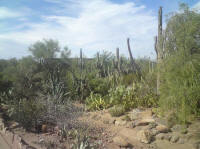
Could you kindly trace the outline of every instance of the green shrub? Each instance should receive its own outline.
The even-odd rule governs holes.
[[[108,91],[110,87],[109,82],[107,79],[108,78],[94,78],[96,79],[92,78],[94,79],[89,80],[89,86],[91,91],[95,93],[93,94],[101,94],[99,95],[104,96],[109,93],[108,92]]]
[[[116,105],[121,103],[122,101],[123,96],[126,94],[126,87],[121,85],[119,86],[118,86],[115,88],[111,88],[109,91],[109,101],[111,105]]]
[[[200,115],[200,93],[199,95],[200,89],[200,80],[199,76],[200,70],[199,65],[200,59],[196,58],[193,58],[182,51],[180,51],[169,57],[165,59],[164,64],[164,65],[168,64],[167,65],[162,71],[163,71],[162,76],[164,81],[161,85],[161,93],[160,104],[163,110],[164,111],[169,110],[173,110],[176,114],[178,118],[178,121],[182,123],[186,123],[190,118],[192,114],[197,115],[195,116]]]
[[[151,91],[152,90],[146,89],[145,90],[144,84],[140,83],[141,84],[137,83],[139,84],[133,84],[131,87],[119,86],[114,89],[110,89],[109,92],[109,101],[110,105],[117,105],[119,104],[123,106],[126,112],[133,108],[140,107],[156,107],[158,104],[158,96]]]
[[[199,29],[200,21],[200,14],[192,10],[190,10],[188,6],[184,4],[180,4],[180,11],[175,13],[168,18],[167,26],[165,32],[165,39],[167,39],[165,45],[165,55],[163,61],[160,66],[161,76],[161,83],[160,94],[161,92],[160,101],[160,105],[163,111],[174,111],[177,118],[178,122],[185,123],[190,120],[192,115],[199,116],[200,114],[200,76],[199,78],[200,70],[200,49],[199,38],[200,34]]]
[[[137,76],[135,74],[131,73],[129,74],[123,75],[122,78],[121,84],[122,84],[126,86],[132,85]]]
[[[45,107],[36,100],[29,100],[21,99],[19,102],[15,101],[16,102],[9,105],[8,113],[11,118],[16,121],[22,126],[26,129],[29,130],[32,128],[37,126],[38,122],[39,119],[40,121],[43,114],[44,114],[45,108]]]
[[[117,117],[124,115],[126,111],[125,110],[123,106],[117,105],[113,107],[109,110],[109,113],[112,115],[110,116]]]
[[[90,96],[86,98],[86,105],[88,110],[101,110],[106,108],[107,107],[107,103],[106,102],[102,97],[100,94],[94,94],[92,91],[90,95]]]

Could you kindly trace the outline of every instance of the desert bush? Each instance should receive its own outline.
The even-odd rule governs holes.
[[[109,101],[110,105],[115,105],[120,104],[123,100],[122,99],[123,97],[126,93],[126,87],[122,85],[120,85],[115,88],[111,88],[109,91],[109,96],[108,94],[109,98]]]
[[[104,96],[109,93],[108,92],[108,91],[110,87],[109,82],[107,78],[94,78],[90,80],[89,79],[89,83],[90,91],[94,92],[94,94],[101,94],[99,95]]]
[[[162,65],[161,66],[161,74],[162,79],[161,86],[161,90],[160,105],[163,111],[174,111],[177,117],[178,122],[186,123],[191,117],[191,115],[196,115],[196,116],[200,115],[200,80],[199,73],[200,75],[200,69],[199,65],[200,61],[200,49],[199,38],[200,34],[199,29],[200,21],[200,14],[190,10],[186,5],[182,4],[179,12],[175,13],[169,17],[166,30],[165,38],[168,39],[165,46],[165,53]]]
[[[125,111],[124,107],[119,105],[115,105],[115,106],[110,109],[109,108],[109,113],[112,115],[110,116],[117,117],[124,115],[126,111]]]
[[[112,105],[122,105],[126,111],[130,110],[131,108],[142,107],[156,107],[158,104],[158,96],[154,93],[142,83],[137,83],[139,84],[134,84],[131,86],[127,87],[123,86],[119,86],[114,89],[109,90],[109,104]]]
[[[12,119],[16,121],[22,126],[26,129],[29,130],[32,128],[36,128],[38,124],[39,120],[41,120],[43,115],[45,111],[46,110],[44,105],[40,104],[41,103],[37,100],[30,100],[22,99],[18,102],[16,101],[8,106],[8,114]]]
[[[92,91],[90,95],[90,96],[86,98],[86,103],[88,111],[89,110],[101,110],[106,108],[107,107],[107,103],[106,102],[102,97],[100,94],[94,94]]]

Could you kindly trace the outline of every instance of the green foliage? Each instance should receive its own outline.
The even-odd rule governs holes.
[[[43,114],[44,114],[45,108],[43,105],[38,102],[38,100],[31,100],[27,101],[26,99],[22,99],[18,102],[20,103],[14,103],[9,105],[8,113],[10,117],[16,121],[22,126],[28,130],[30,130],[32,128],[37,126],[38,120],[40,120]]]
[[[86,98],[86,103],[88,111],[89,110],[101,110],[106,108],[107,106],[106,102],[102,97],[100,94],[94,94],[92,91],[90,95],[90,96]]]
[[[89,83],[90,91],[94,92],[96,94],[100,94],[102,96],[108,95],[107,94],[110,87],[110,84],[107,78],[94,78],[90,80],[89,79]]]
[[[160,100],[160,104],[163,110],[164,111],[169,110],[173,110],[175,113],[179,122],[185,123],[191,118],[191,114],[198,115],[200,114],[200,79],[199,75],[200,73],[200,44],[199,40],[200,34],[199,28],[200,22],[200,14],[189,10],[186,6],[182,5],[182,11],[171,16],[168,21],[166,32],[166,38],[168,39],[166,43],[166,52],[161,69],[162,73],[161,96]]]
[[[132,85],[136,77],[136,75],[132,73],[128,74],[122,76],[122,80],[121,84],[126,85],[124,86],[128,86]]]
[[[70,49],[66,46],[65,48],[64,46],[64,49],[61,53],[61,58],[65,58],[65,59],[69,58],[71,54],[71,50],[68,50]]]
[[[89,137],[85,136],[87,135],[81,136],[82,135],[77,135],[75,142],[72,146],[72,149],[93,149],[93,145],[92,147],[91,144],[89,142]]]
[[[117,117],[124,115],[126,111],[125,110],[123,106],[118,105],[116,106],[115,106],[110,109],[109,108],[109,113],[112,115],[110,116]]]
[[[56,52],[59,52],[60,51],[60,47],[59,46],[58,41],[55,41],[51,39],[48,40],[44,39],[44,41],[39,41],[35,43],[31,46],[30,45],[29,51],[33,53],[31,54],[38,60],[42,58],[55,58],[56,56]]]
[[[126,111],[130,110],[132,108],[141,107],[139,106],[146,107],[153,107],[157,106],[158,98],[155,94],[150,91],[146,91],[144,85],[142,84],[133,84],[133,86],[131,87],[119,86],[114,89],[109,90],[109,101],[110,105],[119,105],[119,104],[123,106]]]

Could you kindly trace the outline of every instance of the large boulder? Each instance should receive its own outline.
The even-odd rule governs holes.
[[[147,125],[151,123],[155,123],[155,120],[152,118],[145,118],[141,120],[136,123],[136,126],[143,126]]]
[[[140,130],[137,134],[138,140],[140,140],[140,142],[148,144],[149,142],[150,144],[153,138],[153,136],[150,130],[146,129],[147,130]]]
[[[165,136],[165,134],[163,133],[159,133],[161,134],[156,135],[156,140],[163,140]]]
[[[168,127],[164,125],[160,125],[156,126],[156,129],[161,133],[166,133],[170,131]]]
[[[116,120],[115,123],[116,126],[124,126],[128,123],[126,121],[120,120]]]
[[[131,120],[135,120],[139,119],[140,116],[139,115],[141,112],[141,110],[140,110],[136,108],[135,110],[134,108],[130,114],[130,118]]]
[[[179,136],[175,135],[173,136],[172,136],[170,141],[173,143],[175,143],[179,140]]]

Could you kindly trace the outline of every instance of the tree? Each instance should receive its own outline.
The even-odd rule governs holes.
[[[66,46],[65,46],[63,51],[61,51],[61,58],[69,58],[71,54],[71,50],[68,50],[70,49]]]
[[[31,46],[29,48],[29,52],[30,50],[32,54],[36,60],[38,60],[44,58],[55,58],[56,56],[56,52],[60,52],[60,49],[58,41],[56,41],[51,39],[47,40],[45,39],[42,41],[38,41]]]
[[[191,114],[200,115],[200,80],[199,76],[200,72],[200,32],[199,28],[200,24],[200,14],[193,11],[189,9],[186,5],[182,4],[180,8],[181,8],[179,12],[171,15],[168,20],[164,38],[165,40],[165,51],[163,57],[163,61],[161,65],[161,76],[162,80],[161,87],[161,96],[160,101],[161,107],[166,110],[167,109],[173,110],[177,115],[177,117],[180,121],[185,123],[190,117]]]

